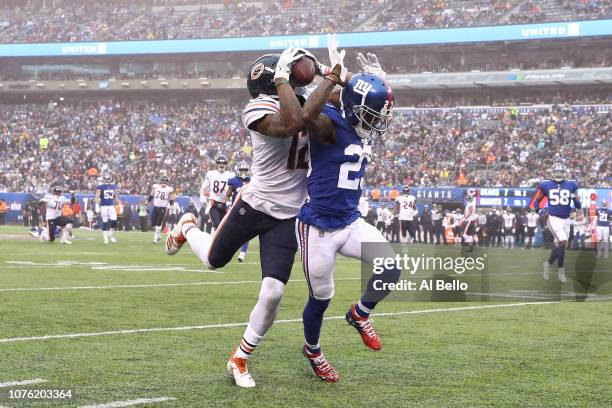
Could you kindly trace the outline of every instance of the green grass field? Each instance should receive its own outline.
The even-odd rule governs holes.
[[[152,233],[118,233],[118,244],[104,246],[100,233],[77,231],[73,246],[43,244],[27,236],[24,228],[0,226],[0,407],[81,406],[164,396],[173,400],[137,406],[174,407],[241,406],[320,407],[612,407],[612,308],[609,301],[530,303],[518,296],[496,302],[447,303],[390,301],[379,305],[374,321],[383,341],[383,349],[376,353],[365,348],[355,330],[340,318],[360,294],[360,264],[340,257],[336,271],[336,296],[328,311],[321,338],[324,351],[340,373],[340,382],[330,385],[316,379],[301,353],[302,337],[301,312],[308,293],[300,265],[297,261],[276,324],[251,358],[249,368],[259,386],[252,390],[237,389],[227,375],[225,365],[231,349],[239,340],[259,290],[260,273],[256,242],[251,247],[245,265],[233,262],[220,271],[205,271],[188,247],[173,258],[162,254],[162,244],[151,244]],[[491,250],[490,273],[504,271],[503,263],[539,279],[537,267],[547,256],[546,251]],[[72,389],[72,400],[10,400],[9,390],[22,389]],[[3,383],[42,378],[45,383],[10,387]],[[596,265],[598,270],[612,269],[610,261]]]

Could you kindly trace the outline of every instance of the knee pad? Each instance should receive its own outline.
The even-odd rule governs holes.
[[[116,220],[111,220],[110,224],[110,228],[115,229],[117,229],[118,223],[118,221]]]
[[[104,231],[108,231],[109,229],[109,222],[107,221],[108,222],[103,222],[102,225],[102,230]]]

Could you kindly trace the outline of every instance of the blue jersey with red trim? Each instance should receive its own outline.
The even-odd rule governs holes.
[[[569,218],[572,208],[571,203],[573,202],[575,208],[580,208],[580,203],[577,197],[578,184],[572,180],[564,180],[560,182],[549,180],[543,180],[540,185],[539,188],[545,195],[548,199],[548,206],[547,210],[550,215],[565,219]]]
[[[100,190],[100,206],[114,206],[115,201],[115,197],[117,186],[114,184],[102,184],[97,186],[97,189]]]
[[[605,208],[598,208],[596,211],[596,220],[597,226],[605,227],[609,227],[610,225],[610,220],[612,217],[612,210]]]
[[[238,194],[240,190],[244,185],[245,184],[250,182],[250,177],[243,178],[237,176],[230,178],[228,181],[228,185],[232,187],[233,189],[232,193],[231,202],[234,203],[237,195]]]
[[[367,161],[363,142],[354,129],[342,116],[340,110],[331,104],[327,104],[321,112],[330,118],[335,128],[336,140],[334,144],[323,144],[318,142],[311,137],[309,142],[310,158],[310,167],[307,180],[308,199],[299,212],[298,217],[304,224],[312,225],[323,230],[333,230],[343,228],[358,219],[360,215],[358,208]]]

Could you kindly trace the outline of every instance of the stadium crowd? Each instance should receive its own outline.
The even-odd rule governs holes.
[[[241,106],[189,102],[175,103],[106,101],[68,105],[0,105],[0,191],[44,192],[53,184],[65,185],[71,190],[92,191],[101,172],[111,171],[125,193],[146,194],[150,185],[165,173],[181,194],[196,195],[205,173],[213,164],[214,158],[219,152],[228,155],[232,166],[240,160],[250,161],[250,139],[241,122]],[[563,159],[583,185],[603,187],[611,183],[612,170],[609,160],[612,113],[601,114],[586,108],[559,105],[552,108],[520,114],[514,108],[474,113],[461,109],[425,109],[397,112],[392,128],[384,138],[374,142],[374,159],[368,168],[367,181],[369,185],[406,185],[421,186],[450,185],[500,186],[505,185],[530,186],[545,174],[554,160]]]
[[[612,5],[607,0],[547,0],[540,2],[524,2],[517,0],[493,2],[485,0],[424,0],[417,2],[405,0],[339,0],[330,8],[327,2],[299,0],[268,0],[259,2],[227,1],[214,3],[195,0],[159,0],[155,1],[135,0],[128,2],[109,0],[86,3],[74,0],[29,0],[24,2],[8,0],[0,6],[0,42],[12,43],[99,41],[203,38],[208,37],[234,37],[262,35],[305,34],[342,31],[397,30],[403,29],[453,27],[583,19],[606,18],[612,15]]]

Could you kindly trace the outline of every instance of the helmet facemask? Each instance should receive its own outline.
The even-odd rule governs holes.
[[[359,122],[354,127],[357,133],[362,139],[369,140],[378,135],[382,135],[387,131],[392,119],[392,115],[391,108],[387,108],[387,103],[380,112],[379,112],[365,105],[357,105],[353,106],[353,111]]]

